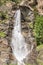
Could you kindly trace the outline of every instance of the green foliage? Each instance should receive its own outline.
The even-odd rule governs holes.
[[[9,65],[18,65],[16,64],[12,64],[12,63]]]
[[[10,0],[17,3],[18,3],[22,0]]]
[[[38,46],[37,46],[36,50],[38,51],[42,49],[43,49],[43,44],[42,44]]]
[[[32,65],[30,64],[25,64],[28,65]]]
[[[0,0],[0,6],[4,4],[8,1],[12,1],[13,2],[18,3],[22,0]]]
[[[43,16],[36,15],[35,20],[34,31],[34,35],[38,44],[38,45],[42,43],[43,43]]]
[[[9,17],[7,11],[6,12],[2,12],[1,10],[0,14],[0,18],[3,20],[10,18]]]
[[[33,28],[33,23],[32,22],[28,24],[30,28],[34,29]]]
[[[6,3],[6,1],[11,1],[9,0],[0,0],[0,6]]]
[[[39,65],[43,65],[43,61],[39,59],[37,59]]]
[[[5,33],[1,31],[0,33],[0,37],[5,37],[6,36]]]

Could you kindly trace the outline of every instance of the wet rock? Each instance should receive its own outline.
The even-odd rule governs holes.
[[[20,6],[20,7],[21,12],[22,20],[26,21],[30,22],[28,21],[33,21],[34,17],[34,13],[33,12],[29,7],[25,6]]]
[[[24,18],[26,20],[21,22],[22,34],[24,37],[27,44],[28,49],[31,49],[32,44],[33,46],[32,52],[27,57],[26,59],[24,59],[24,62],[27,64],[27,63],[36,64],[37,65],[36,57],[37,58],[37,52],[36,52],[36,41],[35,41],[35,38],[33,37],[33,31],[32,30],[33,28],[30,27],[29,25],[31,23],[33,24],[34,23],[34,14],[33,14],[33,11],[30,10],[31,9],[25,8],[25,6],[23,7],[23,10],[21,6],[21,12],[23,15],[22,15]],[[27,19],[26,19],[27,16]],[[28,21],[27,21],[28,20]]]

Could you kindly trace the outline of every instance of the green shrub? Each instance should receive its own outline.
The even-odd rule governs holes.
[[[0,6],[4,4],[8,1],[10,1],[18,3],[22,0],[0,0]]]
[[[42,49],[43,49],[43,44],[42,44],[36,47],[37,52],[38,51]]]
[[[18,3],[22,0],[10,0],[17,3]]]
[[[8,13],[7,11],[3,12],[1,10],[0,14],[0,18],[3,20],[8,19],[9,18]]]
[[[43,65],[43,61],[39,59],[37,59],[37,61],[39,65]]]
[[[6,36],[5,33],[1,31],[0,33],[0,37],[5,37]]]
[[[36,15],[35,19],[34,30],[34,35],[38,44],[38,45],[42,43],[43,43],[43,16]]]
[[[0,6],[6,3],[6,1],[11,1],[9,0],[0,0]]]

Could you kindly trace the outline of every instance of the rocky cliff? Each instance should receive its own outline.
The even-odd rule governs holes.
[[[12,64],[16,63],[14,64],[18,63],[17,62],[16,58],[14,63],[14,59],[11,47],[10,44],[12,35],[11,37],[12,34],[13,26],[14,21],[13,23],[14,18],[13,17],[15,13],[15,12],[18,7],[18,5],[21,11],[21,16],[22,20],[21,18],[22,32],[23,36],[24,36],[27,43],[28,44],[31,46],[32,43],[34,47],[30,55],[26,57],[28,58],[24,59],[24,62],[32,64],[34,64],[38,65],[36,58],[37,59],[36,45],[36,41],[34,37],[33,31],[34,19],[34,8],[31,6],[35,6],[38,11],[38,13],[42,14],[43,16],[43,10],[41,9],[43,9],[42,5],[43,7],[43,3],[41,4],[42,1],[38,0],[39,1],[33,0],[29,1],[31,0],[27,1],[29,0],[23,0],[21,3],[17,4],[13,2],[7,2],[6,4],[1,6],[0,9],[0,14],[1,12],[0,17],[0,65],[4,65],[9,64],[7,65]],[[42,8],[40,8],[41,6]],[[40,4],[39,5],[39,3],[40,3]],[[2,15],[2,13],[3,13],[3,14]]]

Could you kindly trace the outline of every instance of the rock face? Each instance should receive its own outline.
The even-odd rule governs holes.
[[[0,64],[2,65],[7,63],[9,59],[9,53],[10,47],[8,47],[8,43],[6,39],[4,38],[2,39],[0,39]]]
[[[8,40],[6,39],[9,26],[8,23],[9,25],[9,21],[7,21],[3,23],[0,23],[0,32],[1,30],[0,35],[0,64],[3,65],[7,65],[5,64],[9,63],[9,59],[10,47],[8,43]],[[3,35],[3,33],[4,33],[4,34]]]
[[[32,44],[34,46],[32,52],[28,55],[26,59],[24,59],[24,61],[27,65],[29,63],[32,64],[36,64],[37,65],[37,60],[36,62],[37,55],[35,49],[36,51],[36,43],[34,38],[32,34],[32,30],[29,26],[29,22],[25,22],[24,24],[22,21],[22,33],[25,39],[27,44],[31,47]]]
[[[38,3],[37,8],[38,11],[40,15],[43,15],[43,0],[37,0]]]
[[[3,11],[6,11],[8,7],[8,12],[7,10],[9,18],[8,19],[7,18],[5,22],[1,23],[0,24],[0,31],[2,31],[7,35],[4,37],[0,37],[0,63],[1,65],[5,64],[3,65],[8,64],[13,64],[17,62],[15,58],[15,62],[14,63],[14,58],[12,52],[12,50],[10,46],[11,38],[13,27],[13,16],[15,13],[15,11],[12,6],[14,6],[15,9],[15,6],[14,5],[9,3],[8,5],[7,3],[4,10],[3,9],[3,5],[0,10]],[[36,42],[33,36],[33,30],[32,32],[33,26],[33,21],[34,23],[33,19],[34,21],[34,15],[33,11],[30,7],[24,6],[19,6],[19,7],[21,11],[21,17],[22,15],[21,19],[22,17],[21,22],[22,27],[21,25],[22,29],[22,33],[25,38],[25,39],[28,45],[29,44],[31,47],[31,43],[34,47],[29,57],[29,54],[25,60],[24,58],[24,62],[28,63],[32,63],[30,64],[34,63],[34,59],[36,64],[37,65],[36,59],[37,55],[36,57],[36,50],[35,52],[36,48]],[[9,6],[10,5],[10,8]],[[6,6],[7,6],[7,7],[6,8]],[[1,19],[0,18],[0,20],[1,20]],[[2,19],[2,21],[3,21],[3,20]],[[30,61],[29,62],[29,60],[30,60]]]
[[[21,5],[25,5],[23,4],[28,5],[36,5],[37,4],[37,0],[22,0],[20,4]]]
[[[13,61],[10,61],[13,60],[13,57],[11,52],[11,49],[8,41],[8,35],[7,34],[8,34],[8,30],[9,30],[9,22],[10,22],[11,17],[13,16],[13,13],[11,12],[12,6],[13,4],[12,3],[6,3],[6,5],[3,5],[0,7],[0,12],[2,12],[0,13],[1,14],[0,16],[0,65],[6,65],[7,64],[8,65],[9,63],[12,63],[13,64]],[[6,14],[8,15],[8,18],[3,18],[4,15],[6,15]],[[1,13],[5,13],[2,15]],[[10,7],[9,7],[10,4]],[[3,9],[3,8],[5,8]],[[10,60],[10,59],[12,59]]]
[[[34,37],[33,36],[33,30],[32,32],[33,27],[30,26],[33,25],[34,21],[34,15],[33,11],[32,11],[26,7],[24,6],[25,7],[21,7],[22,18],[23,16],[24,18],[25,19],[21,21],[21,26],[22,24],[21,28],[22,26],[22,33],[25,39],[27,44],[29,44],[30,48],[32,44],[33,45],[33,49],[31,53],[30,52],[30,56],[29,54],[26,59],[24,59],[25,64],[26,63],[35,64],[37,65],[37,60],[36,62],[37,55],[35,49],[36,51],[36,42]],[[23,11],[23,9],[24,9],[24,10]]]
[[[36,51],[36,42],[34,36],[33,38],[33,33],[32,28],[33,30],[34,17],[34,13],[33,12],[29,7],[25,6],[19,6],[19,7],[21,11],[21,19],[22,17],[21,22],[22,34],[23,35],[25,39],[27,44],[29,44],[30,48],[32,44],[33,45],[33,49],[30,55],[29,54],[25,60],[24,58],[24,62],[27,63],[36,64],[37,65],[37,60],[36,62],[37,55],[35,49]],[[10,30],[13,29],[13,25],[10,21],[10,28],[9,26],[10,29],[8,30],[12,31]],[[15,6],[13,9],[13,13],[15,10]],[[8,34],[11,36],[12,32],[11,34]],[[17,11],[17,8],[16,9]],[[12,25],[12,28],[11,27]],[[10,37],[10,38],[11,38],[12,37]],[[30,61],[29,62],[29,60],[30,60]]]
[[[37,9],[39,14],[42,15],[43,15],[43,0],[22,0],[20,4],[20,5],[24,5],[28,7],[30,7],[31,10],[33,10],[35,9],[31,7],[33,6],[36,6]]]
[[[25,19],[23,20],[28,22],[31,21],[32,22],[34,18],[34,15],[32,10],[28,7],[24,6],[20,6],[21,13],[22,17],[21,15],[22,20]]]

